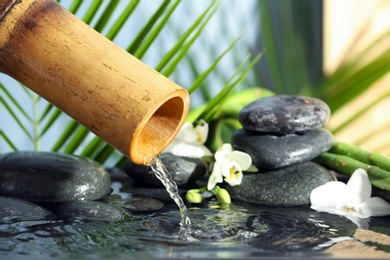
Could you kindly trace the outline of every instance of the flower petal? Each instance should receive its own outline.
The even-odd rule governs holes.
[[[324,211],[329,212],[328,206],[336,210],[336,206],[341,203],[345,203],[345,199],[347,190],[347,185],[344,183],[336,181],[332,181],[324,184],[312,190],[310,197],[311,204],[313,209],[320,211]],[[328,210],[322,210],[322,208],[326,209]]]
[[[213,170],[210,176],[208,181],[207,188],[208,190],[212,190],[214,188],[217,183],[221,183],[223,182],[223,178],[221,169],[223,165],[223,164],[220,163],[222,162],[216,161],[214,165]]]
[[[183,136],[186,132],[191,131],[192,128],[193,130],[193,126],[192,123],[188,122],[184,122],[175,138],[177,140],[184,141]]]
[[[227,177],[224,179],[227,183],[229,183],[230,186],[233,186],[241,184],[243,176],[242,172],[240,171],[235,172],[237,173],[232,173]]]
[[[232,170],[235,170],[233,169],[237,164],[237,162],[235,166],[234,162],[231,161],[226,159],[222,159],[218,161],[221,163],[221,170],[222,176],[227,177],[230,175]],[[239,168],[239,165],[238,166]]]
[[[169,146],[162,152],[166,153],[169,152],[177,156],[187,157],[194,158],[200,158],[204,156],[208,156],[213,154],[208,149],[208,148],[203,145],[199,144],[198,145],[194,144],[190,144],[178,141],[179,140],[173,140]]]
[[[232,150],[232,146],[229,144],[224,144],[216,151],[214,156],[217,161],[227,157],[227,156]]]
[[[197,142],[203,144],[207,139],[209,128],[207,122],[203,121],[205,120],[200,120],[199,124],[194,129],[197,134]]]
[[[371,197],[372,188],[367,172],[363,169],[359,168],[352,174],[347,184],[347,194],[349,198],[350,203],[355,204],[359,204],[363,202]]]
[[[340,214],[340,212],[336,209],[337,208],[333,206],[335,205],[324,206],[320,206],[317,204],[318,205],[312,204],[311,207],[312,209],[317,211],[320,212],[325,212],[330,214],[343,215],[347,215],[345,214]]]
[[[246,170],[249,169],[252,163],[252,160],[249,154],[239,151],[233,151],[229,153],[227,157],[232,161],[234,161],[238,163],[241,167],[242,170]]]
[[[199,142],[197,141],[198,137],[198,135],[197,133],[192,126],[184,129],[183,128],[183,132],[181,136],[181,140],[184,142],[191,144],[198,144]]]
[[[340,204],[336,206],[338,216],[339,215],[341,215],[349,217],[362,218],[366,218],[370,217],[366,215],[362,213],[362,212],[358,205],[348,204]]]
[[[361,213],[367,216],[385,216],[390,215],[390,203],[379,197],[372,197],[359,204],[358,206],[360,210]]]

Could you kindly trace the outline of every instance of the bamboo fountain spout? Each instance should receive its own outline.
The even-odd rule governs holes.
[[[189,95],[187,91],[119,47],[91,28],[53,0],[0,0],[0,71],[19,81],[57,107],[138,164],[148,164],[173,140],[184,121],[189,109]]]

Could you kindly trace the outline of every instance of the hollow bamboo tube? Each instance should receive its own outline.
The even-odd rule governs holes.
[[[0,0],[0,71],[14,78],[50,102],[129,158],[135,163],[147,165],[169,144],[176,135],[184,121],[189,109],[189,96],[187,91],[130,54],[88,26],[56,2],[48,0],[39,1],[27,0]]]

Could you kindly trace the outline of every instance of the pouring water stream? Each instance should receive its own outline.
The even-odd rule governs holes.
[[[178,188],[176,183],[172,179],[168,171],[167,171],[158,155],[152,161],[150,165],[155,175],[162,183],[165,187],[170,196],[178,206],[181,214],[180,231],[179,233],[182,239],[187,239],[191,231],[191,223],[190,219],[187,214],[187,209],[182,199],[178,193]]]

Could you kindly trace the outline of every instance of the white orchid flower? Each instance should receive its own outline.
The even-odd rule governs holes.
[[[210,151],[204,144],[207,138],[208,132],[208,124],[202,119],[195,128],[192,123],[185,122],[182,126],[179,132],[175,138],[170,144],[162,153],[171,153],[177,156],[181,156],[195,158],[200,158],[204,156],[209,156],[213,154]]]
[[[318,211],[326,212],[345,216],[351,220],[360,227],[360,223],[359,219],[366,218],[373,216],[381,216],[390,215],[390,204],[382,198],[376,197],[371,197],[372,187],[367,172],[363,169],[357,169],[350,178],[347,184],[337,181],[332,181],[318,187],[312,191],[310,196],[311,208]]]
[[[216,152],[214,156],[216,161],[215,161],[213,169],[208,181],[207,187],[208,191],[213,189],[217,183],[222,183],[224,180],[232,186],[240,184],[243,176],[242,172],[250,168],[252,164],[251,157],[247,154],[243,152],[239,151],[233,151],[231,144],[223,144]]]

